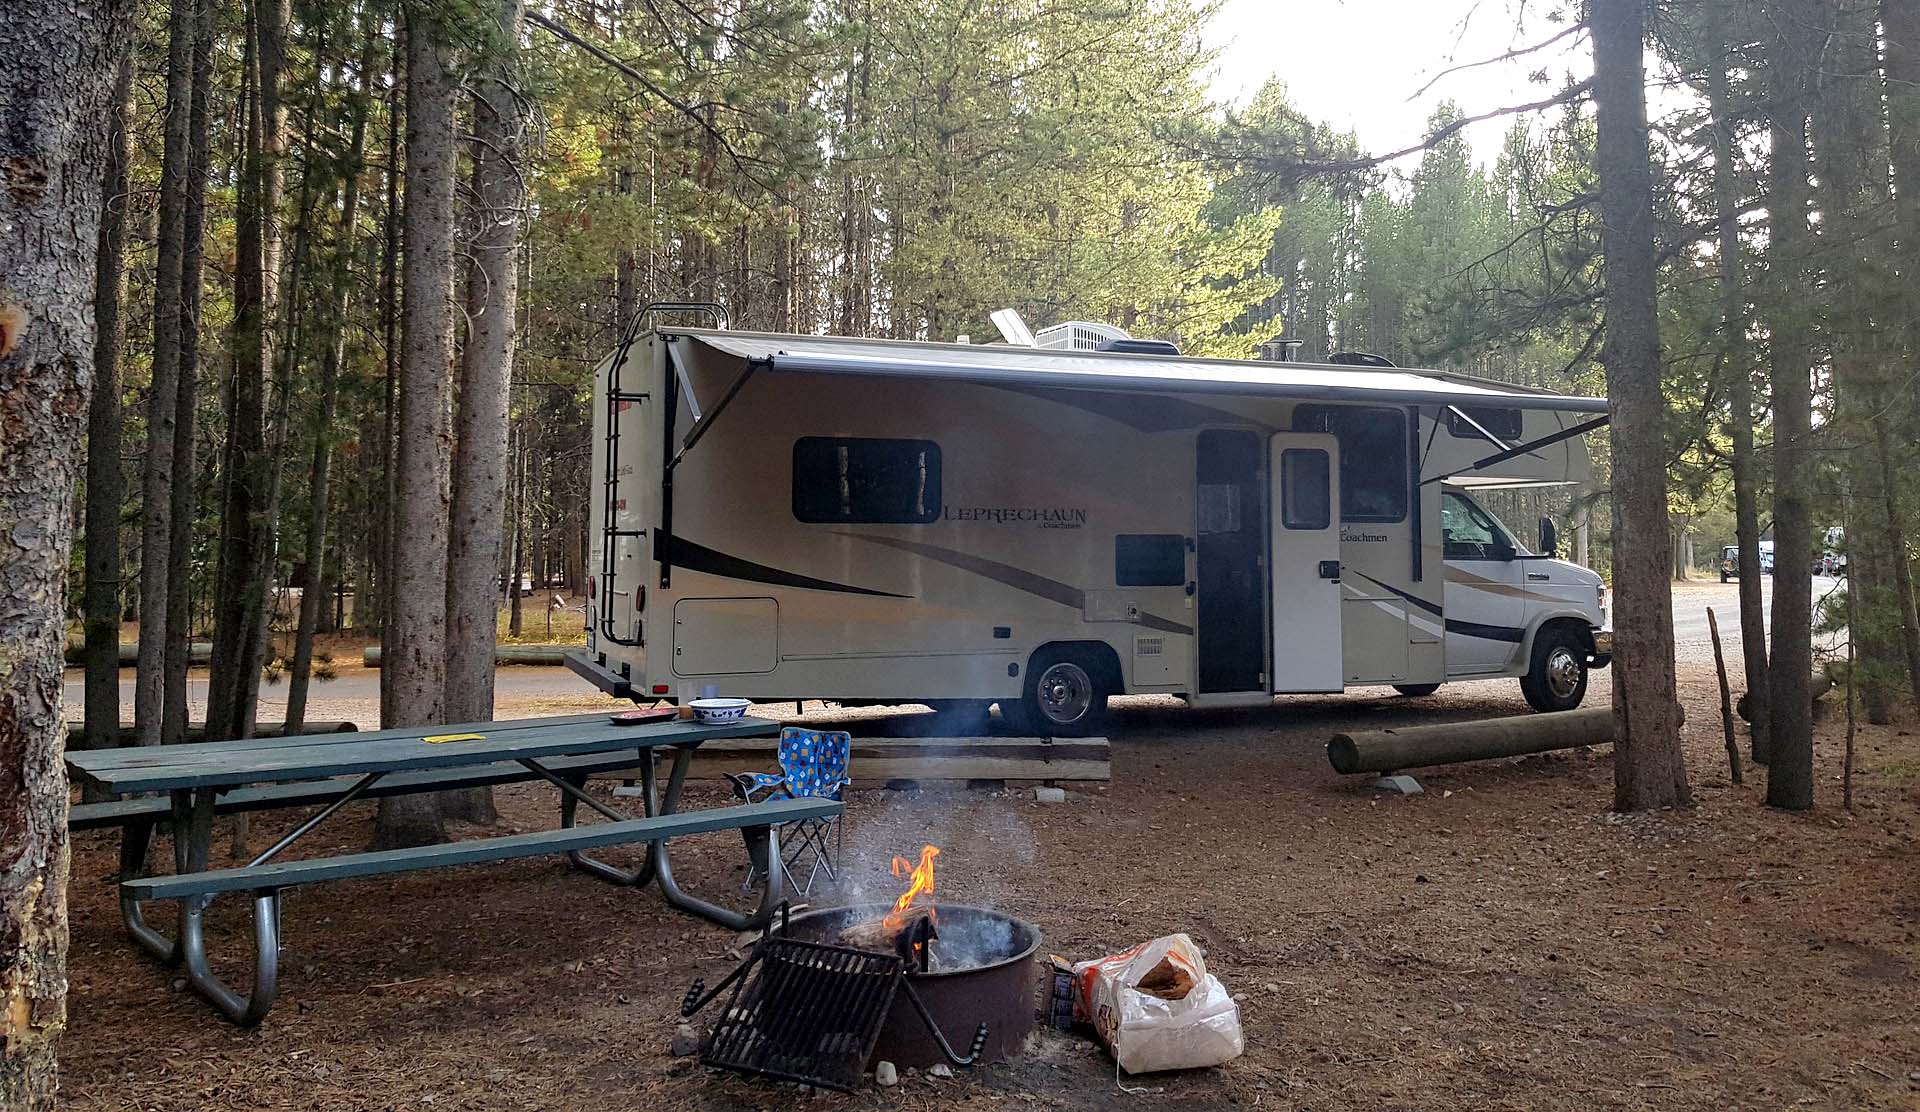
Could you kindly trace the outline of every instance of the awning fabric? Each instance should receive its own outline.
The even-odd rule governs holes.
[[[1493,406],[1561,412],[1606,413],[1606,399],[1556,394],[1448,372],[1324,364],[1212,359],[987,345],[967,345],[676,329],[672,333],[774,372],[850,374],[955,381],[1027,387],[1151,393],[1188,393],[1405,404]]]

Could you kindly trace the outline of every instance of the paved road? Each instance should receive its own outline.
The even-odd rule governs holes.
[[[1725,651],[1730,661],[1739,659],[1738,643],[1741,631],[1737,582],[1722,584],[1713,579],[1684,584],[1675,584],[1673,597],[1676,655],[1681,662],[1709,662],[1713,658],[1706,611],[1711,606],[1719,625]],[[1830,577],[1814,576],[1813,591],[1816,608],[1822,598],[1834,590],[1841,581]],[[1761,584],[1770,622],[1770,603],[1774,582],[1773,576],[1762,576]]]

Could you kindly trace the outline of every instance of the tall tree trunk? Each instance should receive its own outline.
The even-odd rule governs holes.
[[[491,56],[482,70],[474,99],[473,183],[477,227],[470,248],[469,304],[474,307],[463,361],[455,433],[457,449],[453,458],[451,528],[445,589],[447,616],[446,714],[451,721],[483,721],[493,718],[497,604],[506,494],[508,410],[513,363],[517,301],[519,224],[526,204],[518,162],[524,119],[520,96],[514,85],[522,15],[522,0],[500,0]],[[488,823],[497,818],[489,788],[448,797],[444,808],[450,816]]]
[[[170,523],[175,447],[175,406],[183,314],[181,299],[184,214],[190,156],[192,77],[198,22],[193,4],[183,3],[172,10],[169,27],[168,71],[159,202],[159,226],[155,283],[152,369],[147,411],[147,444],[143,473],[140,616],[139,646],[135,675],[135,721],[140,745],[157,745],[162,741],[164,708],[164,653],[167,631]]]
[[[120,0],[15,0],[0,21],[0,294],[0,538],[0,751],[0,1002],[0,1108],[47,1112],[56,1106],[56,1045],[65,1025],[68,859],[62,694],[66,576],[72,540],[73,502],[94,358],[93,292],[103,183],[109,145],[108,106],[126,52],[131,5]]]
[[[1652,203],[1643,64],[1646,0],[1596,0],[1591,11],[1598,129],[1596,155],[1602,217],[1606,286],[1606,338],[1601,360],[1606,365],[1610,406],[1615,524],[1615,808],[1624,812],[1691,803],[1680,742],[1675,679],[1671,599],[1667,568],[1667,502]]]
[[[1848,447],[1840,461],[1864,522],[1878,519],[1880,504],[1894,493],[1886,488],[1873,446],[1873,421],[1889,408],[1890,353],[1882,323],[1899,311],[1888,296],[1894,287],[1876,238],[1891,206],[1884,170],[1886,150],[1881,118],[1882,93],[1875,74],[1876,26],[1874,6],[1866,0],[1826,0],[1812,109],[1814,150],[1823,231],[1821,253],[1835,399],[1835,433]],[[1860,625],[1848,632],[1860,647],[1855,675],[1869,722],[1888,723],[1899,608],[1893,597],[1895,539],[1877,528],[1864,528],[1847,534],[1849,590],[1859,592]]]
[[[85,522],[85,748],[103,748],[118,745],[120,717],[118,654],[122,565],[120,533],[125,484],[121,458],[122,405],[119,370],[125,333],[121,323],[131,147],[128,119],[132,66],[130,54],[120,59],[109,115],[95,279],[94,323],[96,339],[93,388],[89,404]]]
[[[279,89],[284,63],[289,0],[258,0],[251,10],[252,108],[246,119],[247,139],[237,218],[233,340],[233,407],[228,432],[227,469],[216,598],[214,643],[208,713],[208,736],[217,738],[250,736],[257,698],[270,569],[272,458],[267,446],[266,394],[277,250],[273,225],[279,202],[285,115]]]
[[[183,316],[175,407],[174,467],[168,560],[168,582],[175,587],[168,595],[162,743],[173,744],[184,739],[188,721],[187,685],[193,620],[192,547],[198,503],[195,434],[203,273],[206,186],[211,168],[210,127],[214,6],[211,0],[193,0],[199,32],[196,38],[189,150],[189,171],[182,231],[183,245],[181,275]]]
[[[314,638],[325,602],[326,544],[329,518],[332,429],[337,401],[339,372],[344,359],[352,292],[352,262],[356,241],[362,165],[379,36],[373,14],[365,10],[359,88],[355,95],[348,156],[342,171],[344,179],[340,224],[332,270],[326,347],[319,384],[319,403],[313,422],[313,448],[310,474],[308,515],[304,549],[308,569],[295,636],[286,713],[286,731],[293,735],[304,721],[310,680]]]
[[[403,203],[400,186],[404,154],[401,145],[405,26],[402,21],[392,48],[392,74],[387,97],[387,165],[385,169],[384,242],[381,275],[381,316],[383,368],[377,509],[373,545],[378,604],[375,611],[384,651],[390,650],[396,561],[393,544],[395,504],[394,438],[399,367],[400,260]],[[382,721],[386,720],[393,702],[392,669],[382,668],[379,678]]]
[[[1920,717],[1920,614],[1917,609],[1908,542],[1911,536],[1898,494],[1897,477],[1893,462],[1894,450],[1888,430],[1890,418],[1883,412],[1875,416],[1871,423],[1874,440],[1874,456],[1882,478],[1882,496],[1879,507],[1890,547],[1893,602],[1906,666],[1910,692],[1916,714]]]
[[[405,242],[403,263],[405,351],[401,382],[396,470],[398,489],[396,535],[406,538],[406,559],[399,562],[383,672],[391,672],[391,705],[383,708],[383,725],[430,725],[445,721],[449,401],[452,336],[451,318],[455,84],[447,63],[447,31],[424,4],[408,10],[407,142]],[[446,840],[437,799],[429,794],[382,799],[378,815],[375,844],[393,846]]]
[[[1722,339],[1730,413],[1728,431],[1731,443],[1737,543],[1741,572],[1738,581],[1742,649],[1748,695],[1751,747],[1755,761],[1766,761],[1768,728],[1767,669],[1759,542],[1758,477],[1754,459],[1753,376],[1746,339],[1746,315],[1742,281],[1742,250],[1739,233],[1739,193],[1735,173],[1732,126],[1733,110],[1728,71],[1733,66],[1732,47],[1725,31],[1728,0],[1709,0],[1712,49],[1725,55],[1714,62],[1709,71],[1709,96],[1717,228]]]
[[[1772,45],[1769,82],[1772,101],[1769,222],[1771,372],[1774,410],[1774,528],[1776,573],[1772,598],[1772,637],[1769,672],[1770,720],[1767,803],[1779,807],[1804,810],[1813,806],[1811,702],[1808,685],[1812,664],[1812,584],[1809,576],[1779,572],[1810,565],[1814,546],[1809,474],[1812,415],[1809,327],[1802,303],[1811,284],[1803,255],[1809,232],[1803,27],[1809,26],[1806,0],[1780,0],[1770,14],[1781,35]]]

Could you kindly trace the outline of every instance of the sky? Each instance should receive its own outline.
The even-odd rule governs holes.
[[[1560,89],[1570,71],[1580,78],[1590,75],[1590,45],[1583,34],[1567,38],[1550,49],[1515,60],[1473,68],[1443,77],[1427,93],[1415,96],[1423,85],[1450,66],[1483,60],[1548,39],[1566,27],[1545,18],[1554,8],[1573,7],[1564,0],[1225,0],[1207,31],[1208,43],[1219,51],[1210,90],[1217,101],[1242,104],[1272,75],[1286,83],[1291,101],[1310,117],[1357,134],[1361,148],[1376,154],[1410,147],[1424,137],[1427,119],[1440,102],[1451,99],[1468,115],[1547,98]],[[1511,117],[1471,126],[1466,133],[1479,161],[1492,163]],[[1528,81],[1530,72],[1545,68],[1550,79],[1545,85]]]

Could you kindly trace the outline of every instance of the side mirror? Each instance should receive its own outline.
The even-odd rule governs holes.
[[[1542,555],[1549,557],[1557,557],[1557,532],[1552,519],[1543,515],[1539,520],[1539,548]]]

